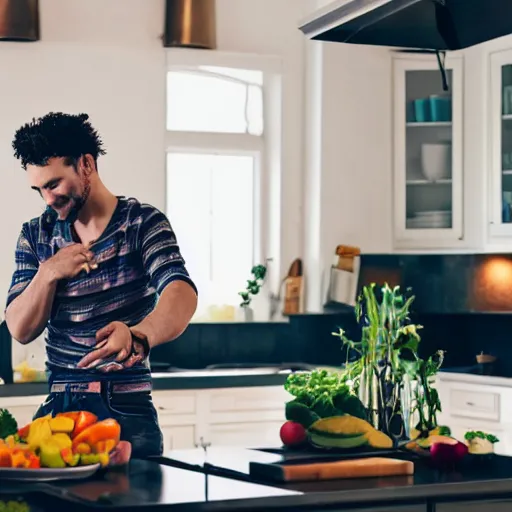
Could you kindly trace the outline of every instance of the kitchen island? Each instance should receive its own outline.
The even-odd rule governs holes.
[[[294,510],[303,511],[326,510],[338,511],[413,512],[504,512],[512,509],[512,458],[498,456],[486,464],[464,464],[458,471],[440,472],[421,464],[417,465],[414,476],[375,478],[282,484],[254,481],[249,477],[221,476],[220,472],[200,466],[180,467],[170,459],[157,461],[133,461],[126,470],[110,470],[85,481],[44,483],[19,485],[0,480],[0,499],[6,500],[18,496],[35,506],[31,509],[46,512],[71,509],[75,512],[104,509],[112,510],[127,509],[171,511],[233,511]],[[226,448],[224,453],[227,458],[236,458],[237,450]],[[199,451],[191,450],[191,461],[197,458]],[[246,463],[241,459],[239,470]]]

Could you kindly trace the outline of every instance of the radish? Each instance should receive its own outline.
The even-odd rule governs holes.
[[[430,452],[432,460],[436,465],[447,466],[455,464],[465,457],[468,452],[467,446],[455,439],[452,443],[439,442],[433,444],[430,448]]]
[[[286,421],[282,426],[280,430],[280,436],[281,440],[285,446],[296,446],[301,444],[305,442],[307,435],[305,428],[300,424],[296,422],[290,421]]]

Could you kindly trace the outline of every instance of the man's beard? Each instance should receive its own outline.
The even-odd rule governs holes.
[[[66,221],[71,223],[76,220],[80,211],[85,204],[89,196],[90,192],[90,183],[87,179],[87,181],[84,185],[84,189],[81,195],[73,194],[69,196],[63,198],[65,201],[61,208],[55,210],[58,216],[59,220]]]

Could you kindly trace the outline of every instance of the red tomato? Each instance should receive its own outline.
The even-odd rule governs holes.
[[[306,439],[306,431],[304,427],[300,424],[292,421],[286,421],[282,426],[280,430],[280,436],[281,440],[285,446],[294,446],[302,444]]]

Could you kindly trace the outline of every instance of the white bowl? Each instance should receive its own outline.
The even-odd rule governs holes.
[[[421,148],[421,157],[422,171],[426,179],[430,181],[437,181],[443,179],[447,179],[451,178],[451,164],[452,160],[451,155],[451,144],[445,143],[439,143],[435,144],[423,144]]]

